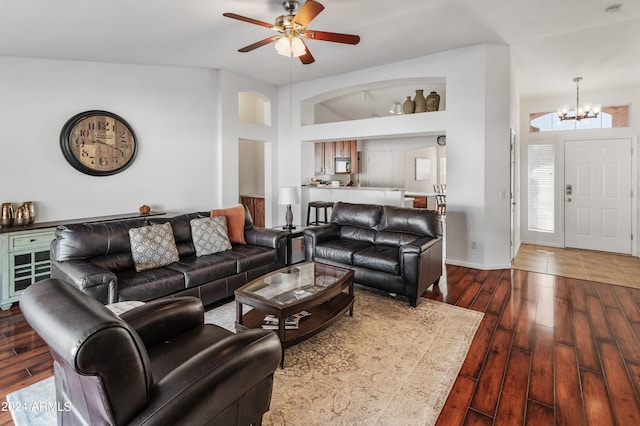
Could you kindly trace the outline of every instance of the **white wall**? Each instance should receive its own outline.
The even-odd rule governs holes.
[[[265,186],[265,172],[264,149],[264,143],[259,141],[252,141],[241,139],[239,142],[239,195],[255,196],[260,195],[264,196]]]
[[[0,202],[35,201],[38,222],[134,212],[144,203],[159,211],[194,211],[218,206],[216,188],[211,183],[216,175],[214,144],[217,129],[213,118],[217,114],[215,98],[217,72],[213,70],[0,57],[0,127],[2,134],[0,141]],[[129,168],[114,176],[98,177],[86,175],[72,168],[63,157],[59,143],[60,130],[69,118],[80,112],[94,109],[106,110],[122,116],[133,128],[140,144],[137,158]]]
[[[308,170],[313,170],[313,156],[300,157],[302,142],[307,141],[446,134],[447,138],[447,262],[482,269],[510,267],[509,243],[510,203],[508,197],[500,198],[501,193],[509,191],[510,59],[509,47],[500,45],[478,45],[321,79],[295,84],[292,97],[293,111],[289,110],[289,87],[279,87],[279,116],[294,119],[279,119],[278,154],[280,158],[294,157],[301,158],[301,164],[279,169],[278,180],[292,184],[308,178]],[[447,111],[312,125],[299,124],[312,122],[314,100],[322,98],[323,93],[387,80],[391,74],[395,79],[429,77],[446,78]]]

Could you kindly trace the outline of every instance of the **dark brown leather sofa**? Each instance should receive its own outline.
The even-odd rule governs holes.
[[[51,246],[51,277],[60,279],[70,284],[104,304],[130,300],[146,301],[169,296],[197,296],[207,305],[233,295],[234,290],[250,281],[269,272],[284,267],[286,263],[287,235],[284,231],[254,227],[251,217],[245,208],[244,236],[247,244],[232,244],[231,250],[204,256],[196,257],[191,234],[190,220],[198,217],[208,217],[208,212],[185,214],[169,218],[160,216],[96,223],[83,223],[59,226]],[[136,272],[131,252],[128,229],[170,222],[179,254],[179,261],[162,267]]]
[[[274,372],[278,367],[281,357],[281,344],[275,333],[269,330],[256,329],[236,334],[212,324],[205,324],[202,302],[192,296],[152,301],[125,313],[118,317],[101,304],[66,283],[51,278],[31,285],[21,296],[20,307],[27,321],[48,345],[53,358],[57,405],[57,424],[62,425],[241,425],[260,424],[263,414],[268,411],[271,399]]]
[[[354,281],[369,286],[408,297],[411,306],[416,306],[417,301],[430,285],[438,283],[442,272],[442,238],[439,234],[439,217],[437,211],[367,204],[354,204],[338,202],[334,205],[330,224],[304,230],[305,250],[306,261],[315,261],[348,268],[354,270]]]

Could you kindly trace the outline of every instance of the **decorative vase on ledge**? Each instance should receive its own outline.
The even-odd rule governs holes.
[[[415,104],[413,100],[412,100],[410,96],[407,96],[407,98],[403,104],[403,110],[404,114],[410,114],[414,113],[415,108]]]
[[[1,207],[0,220],[0,226],[4,227],[8,227],[13,225],[14,219],[14,211],[12,203],[3,203]]]
[[[427,96],[426,101],[426,111],[431,112],[440,110],[439,109],[440,96],[434,91],[433,91]]]
[[[422,89],[417,89],[415,95],[414,99],[415,109],[415,113],[427,112],[427,104]]]

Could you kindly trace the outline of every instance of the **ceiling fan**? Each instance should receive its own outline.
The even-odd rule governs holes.
[[[303,39],[320,40],[355,45],[359,43],[360,39],[358,35],[345,34],[312,30],[305,28],[325,7],[315,0],[307,0],[296,14],[295,12],[299,5],[299,1],[284,1],[282,4],[287,14],[277,17],[273,25],[268,23],[232,13],[223,13],[223,16],[261,26],[277,31],[280,34],[269,37],[237,50],[241,52],[249,52],[259,47],[275,42],[278,53],[290,57],[299,57],[303,64],[310,64],[315,61]]]

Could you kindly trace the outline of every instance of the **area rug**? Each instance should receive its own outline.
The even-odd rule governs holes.
[[[357,289],[353,318],[347,315],[322,332],[310,339],[286,350],[285,355],[285,368],[276,370],[270,411],[264,416],[263,425],[416,425],[431,425],[435,423],[460,369],[474,335],[483,315],[477,312],[421,298],[417,308],[410,307],[406,299]],[[26,406],[34,401],[54,402],[54,388],[52,379],[45,380],[8,395],[9,405]],[[233,329],[236,303],[232,302],[206,313],[206,321]],[[55,424],[55,412],[49,412],[49,418],[34,416],[43,413],[26,410],[13,413],[16,426]]]

